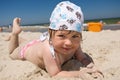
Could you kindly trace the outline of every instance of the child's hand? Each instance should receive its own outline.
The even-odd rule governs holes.
[[[104,77],[103,73],[99,70],[97,70],[99,69],[94,66],[92,69],[93,71],[92,76],[95,78],[100,78],[100,80],[103,78],[104,78]]]
[[[103,73],[99,70],[98,69],[93,63],[91,63],[88,65],[87,66],[88,69],[92,69],[93,71],[98,73],[103,77],[104,77]]]
[[[95,67],[91,68],[81,68],[81,70],[79,71],[90,74],[93,78],[100,78],[100,79],[104,78],[104,76],[101,71],[100,71]]]

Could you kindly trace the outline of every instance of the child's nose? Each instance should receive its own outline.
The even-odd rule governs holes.
[[[71,46],[72,45],[72,41],[70,39],[66,39],[65,42],[66,47],[67,46]]]

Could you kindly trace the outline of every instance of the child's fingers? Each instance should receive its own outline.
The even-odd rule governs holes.
[[[104,78],[103,75],[99,74],[101,73],[95,72],[97,73],[93,73],[92,76],[92,77],[96,79],[101,80]]]
[[[104,74],[100,71],[98,69],[97,73],[99,73],[104,79]]]
[[[93,80],[93,78],[88,75],[88,74],[84,72],[80,72],[80,78],[83,80]]]
[[[83,73],[82,76],[87,78],[87,77],[83,75],[87,73],[90,74],[93,78],[97,78],[98,80],[102,80],[104,77],[103,73],[100,71],[96,69],[86,68],[82,68],[80,71]],[[89,80],[89,79],[88,78],[88,80]]]
[[[82,71],[90,74],[95,73],[96,73],[96,72],[101,74],[102,75],[103,75],[102,72],[96,69],[90,68],[83,68],[79,71]]]
[[[87,73],[91,73],[95,72],[95,70],[90,68],[82,68],[81,71],[83,71]]]

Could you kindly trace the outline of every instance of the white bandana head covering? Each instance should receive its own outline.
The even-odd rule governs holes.
[[[83,16],[83,14],[80,7],[68,1],[64,1],[62,2],[61,2],[56,6],[51,15],[50,20],[50,24],[49,28],[55,30],[70,30],[80,32],[82,31],[83,21],[84,21]]]

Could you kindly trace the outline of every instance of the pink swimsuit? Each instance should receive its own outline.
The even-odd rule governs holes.
[[[20,57],[23,58],[24,58],[24,54],[28,47],[29,47],[39,42],[42,42],[47,39],[49,40],[48,32],[43,33],[40,37],[40,39],[34,40],[30,42],[23,47],[20,52]],[[54,49],[52,45],[50,45],[50,50],[53,57],[54,58],[55,58],[55,54]]]
[[[23,58],[24,58],[24,54],[28,47],[29,47],[39,42],[40,40],[39,38],[38,40],[34,40],[30,42],[21,49],[20,53],[20,57]]]

